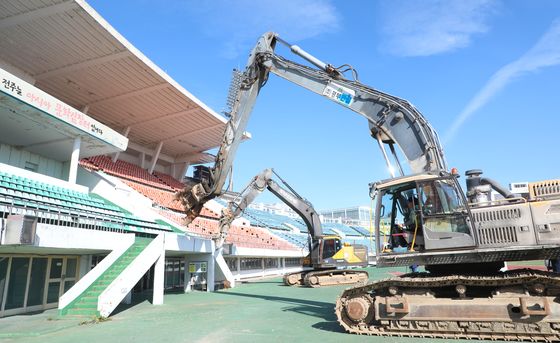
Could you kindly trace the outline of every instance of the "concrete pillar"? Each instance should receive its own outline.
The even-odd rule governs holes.
[[[193,287],[194,285],[193,280],[193,276],[194,276],[189,269],[190,262],[191,263],[193,263],[200,260],[200,258],[196,257],[199,255],[195,255],[194,257],[191,255],[187,257],[187,262],[186,260],[187,266],[186,271],[188,283],[187,288],[187,292],[192,292],[194,288]]]
[[[150,166],[149,170],[148,170],[150,174],[152,174],[156,165],[163,145],[163,141],[160,141],[158,144],[154,153],[152,156],[151,166]]]
[[[188,260],[187,256],[185,256],[183,261],[184,265],[184,293],[190,292],[192,289],[191,290],[190,279],[190,275],[188,267],[189,260]]]
[[[145,164],[145,156],[146,156],[144,152],[141,152],[140,155],[139,160],[139,164],[141,168],[144,168]]]
[[[207,254],[207,292],[212,292],[214,291],[215,281],[215,257],[214,252],[211,254]]]
[[[120,153],[121,152],[117,152],[113,155],[112,162],[114,163],[118,160]],[[126,127],[123,133],[123,134],[127,138],[131,128],[129,125],[128,127]]]
[[[190,162],[184,162],[182,166],[182,168],[180,168],[180,170],[179,174],[175,174],[174,176],[177,180],[182,181],[184,176],[186,175],[189,165],[190,167]]]
[[[152,304],[155,305],[162,305],[164,298],[164,284],[165,262],[165,251],[163,245],[162,248],[161,254],[155,264],[154,273],[153,299]]]
[[[71,184],[75,184],[76,182],[77,175],[77,171],[79,160],[81,141],[81,137],[77,136],[74,140],[73,149],[70,162],[69,171],[69,176],[68,180]]]
[[[237,272],[236,276],[240,277],[239,276],[241,273],[241,258],[237,257],[236,258],[236,266]]]

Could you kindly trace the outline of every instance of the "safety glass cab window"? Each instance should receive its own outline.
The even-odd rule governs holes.
[[[410,248],[414,235],[420,234],[421,223],[419,195],[415,182],[397,187],[388,189],[380,192],[381,197],[378,222],[380,247],[381,251],[389,252],[390,251],[403,252]]]
[[[439,179],[431,181],[419,183],[420,204],[422,209],[423,223],[425,228],[435,232],[456,232],[469,233],[469,227],[466,222],[467,214],[464,198],[458,192],[458,188],[455,180],[451,179]]]

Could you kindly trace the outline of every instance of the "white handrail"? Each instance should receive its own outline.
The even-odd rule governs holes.
[[[128,265],[125,269],[99,296],[97,309],[100,313],[101,317],[108,317],[130,291],[155,262],[164,254],[164,234],[160,234]]]
[[[126,234],[122,240],[122,245],[115,249],[108,255],[83,277],[69,290],[59,298],[58,309],[63,309],[67,306],[79,296],[93,283],[132,245],[133,245],[136,237],[132,234]]]
[[[229,268],[229,267],[222,254],[222,249],[218,249],[220,250],[216,252],[215,259],[215,261],[217,265],[224,275],[226,279],[230,284],[231,288],[235,287],[235,277]]]

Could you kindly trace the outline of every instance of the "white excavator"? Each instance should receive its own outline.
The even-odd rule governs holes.
[[[501,272],[505,261],[518,261],[556,259],[560,258],[560,179],[529,184],[530,195],[527,199],[516,197],[492,180],[481,176],[481,170],[467,171],[465,195],[459,184],[457,173],[448,169],[437,134],[423,115],[407,101],[372,88],[357,81],[354,69],[348,65],[337,68],[325,63],[296,46],[288,44],[274,33],[265,33],[252,50],[245,70],[236,74],[229,97],[231,106],[230,118],[209,179],[184,190],[180,195],[189,218],[195,218],[206,201],[220,195],[258,94],[271,73],[335,102],[367,119],[372,137],[378,142],[392,178],[370,184],[370,195],[375,201],[376,262],[378,267],[425,265],[426,272],[408,274],[349,288],[340,295],[335,306],[338,322],[349,333],[369,335],[541,341],[560,341],[560,274],[526,269]],[[287,45],[291,51],[313,65],[309,67],[286,59],[274,52],[277,43]],[[410,169],[409,175],[405,175],[395,145],[399,148]],[[502,194],[504,199],[496,201],[490,197],[492,190]],[[353,80],[343,76],[352,71]]]
[[[257,196],[261,194],[264,190],[268,190],[300,216],[308,229],[308,249],[309,253],[304,259],[303,263],[304,271],[289,273],[284,276],[284,283],[289,286],[300,285],[316,288],[316,287],[349,284],[365,283],[369,277],[367,271],[358,269],[349,269],[359,267],[368,267],[368,254],[367,247],[363,245],[351,244],[342,241],[341,237],[334,235],[324,235],[319,216],[311,203],[301,196],[272,169],[265,169],[251,180],[242,192],[229,202],[227,207],[223,210],[219,223],[219,229],[220,235],[216,242],[216,247],[222,247],[232,222],[244,212]],[[284,187],[273,179],[273,174],[281,181]]]

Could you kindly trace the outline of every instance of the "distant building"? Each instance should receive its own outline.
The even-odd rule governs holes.
[[[353,226],[358,226],[366,228],[369,228],[370,224],[371,209],[367,206],[353,206],[355,207],[339,208],[340,209],[323,210],[319,211],[321,217],[321,221],[325,223],[340,223]]]
[[[260,203],[254,203],[249,205],[249,209],[250,208],[270,213],[279,215],[286,216],[293,218],[299,218],[300,216],[288,206],[282,203],[274,203],[270,204]]]

